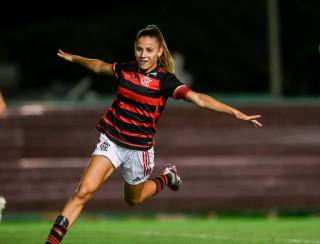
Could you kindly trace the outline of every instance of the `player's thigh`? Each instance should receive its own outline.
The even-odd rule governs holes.
[[[87,167],[84,172],[80,181],[79,186],[80,187],[82,186],[86,188],[90,191],[95,191],[115,170],[113,165],[109,159],[103,156],[98,155],[94,155],[90,160]]]

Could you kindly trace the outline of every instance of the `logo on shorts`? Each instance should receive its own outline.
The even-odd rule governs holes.
[[[107,151],[109,149],[110,145],[108,142],[104,142],[100,145],[100,149],[103,151]]]
[[[135,182],[142,180],[138,177],[137,177],[132,181]]]

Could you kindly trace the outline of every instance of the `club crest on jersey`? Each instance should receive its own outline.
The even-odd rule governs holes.
[[[146,76],[144,76],[141,80],[141,85],[147,87],[149,87],[150,83],[151,83],[152,79]]]

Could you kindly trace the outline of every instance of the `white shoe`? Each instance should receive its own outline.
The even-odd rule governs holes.
[[[177,170],[175,165],[172,165],[168,163],[169,164],[166,164],[164,169],[162,173],[166,175],[168,175],[169,180],[168,185],[169,188],[173,191],[178,191],[180,188],[182,184],[182,182],[180,178],[177,173]]]

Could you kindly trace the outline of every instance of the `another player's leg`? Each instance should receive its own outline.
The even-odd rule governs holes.
[[[92,195],[99,187],[114,171],[114,167],[109,159],[103,156],[95,155],[91,159],[83,175],[78,187],[75,192],[67,202],[61,213],[57,218],[49,234],[47,239],[46,244],[59,244],[70,226],[74,223],[80,214],[86,202],[90,199]]]

